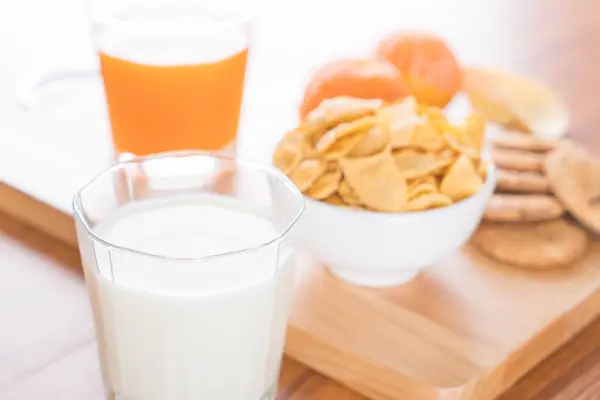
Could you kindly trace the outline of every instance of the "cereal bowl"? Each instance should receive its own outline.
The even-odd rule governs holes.
[[[481,220],[487,203],[493,193],[496,182],[496,172],[494,166],[490,164],[484,186],[475,194],[461,201],[445,207],[418,212],[390,213],[356,210],[326,203],[306,197],[306,208],[305,217],[298,230],[300,246],[315,259],[325,264],[332,273],[343,280],[358,285],[372,287],[383,287],[394,286],[410,280],[422,269],[432,265],[459,248],[469,239]]]

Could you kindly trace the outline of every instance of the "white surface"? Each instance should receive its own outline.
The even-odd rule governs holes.
[[[366,8],[364,2],[329,0],[280,1],[276,0],[228,0],[231,4],[250,5],[257,16],[255,35],[251,51],[241,130],[240,154],[246,158],[267,160],[276,140],[295,124],[297,106],[310,72],[320,64],[335,57],[366,54],[383,33],[400,29],[414,29],[427,30],[441,34],[452,44],[463,62],[480,64],[494,62],[497,67],[511,67],[511,51],[505,44],[486,41],[483,32],[490,32],[490,37],[503,37],[496,32],[510,32],[506,16],[512,12],[499,1],[481,8],[479,0],[444,1],[370,0]],[[46,87],[54,95],[42,98],[40,109],[20,110],[16,100],[16,90],[46,72],[68,68],[94,70],[97,62],[91,44],[88,21],[84,12],[84,4],[106,4],[102,1],[58,0],[20,0],[16,2],[0,2],[0,54],[4,55],[0,67],[0,179],[70,214],[71,197],[81,185],[105,166],[111,158],[110,144],[102,91],[97,82],[89,81],[61,88]],[[455,13],[474,13],[470,24],[456,24],[451,17]],[[42,107],[48,107],[56,112],[43,112]],[[84,86],[96,87],[87,92]]]
[[[300,240],[304,248],[315,258],[328,265],[332,273],[345,280],[355,284],[372,287],[383,287],[396,285],[411,279],[422,269],[438,262],[445,256],[456,250],[466,242],[481,220],[486,204],[494,190],[496,178],[495,168],[490,167],[487,180],[483,188],[475,195],[451,206],[429,211],[393,214],[369,212],[353,210],[313,200],[307,199],[306,210],[300,225]]]
[[[106,383],[118,398],[153,400],[195,400],[199,399],[248,400],[262,399],[277,381],[292,290],[293,268],[291,253],[286,253],[276,244],[253,251],[195,262],[174,262],[108,248],[90,243],[83,231],[79,231],[84,269],[98,326],[97,333]],[[250,210],[246,204],[234,199],[213,195],[194,195],[155,200],[145,200],[124,206],[101,222],[95,229],[96,234],[110,243],[154,254],[176,257],[203,257],[256,247],[275,239],[279,234],[273,223],[259,211]]]

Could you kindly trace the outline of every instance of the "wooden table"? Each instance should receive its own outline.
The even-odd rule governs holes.
[[[101,400],[102,392],[95,350],[93,327],[76,250],[0,213],[0,400]],[[498,52],[499,65],[535,75],[553,84],[565,97],[572,111],[573,121],[572,136],[600,155],[600,75],[597,70],[600,62],[600,2],[596,0],[464,0],[457,3],[455,12],[447,16],[458,27],[476,24],[482,29],[481,39],[487,42],[474,45]],[[576,338],[519,382],[500,399],[507,400],[532,399],[543,400],[600,400],[600,321],[596,321]],[[283,364],[278,399],[355,400],[361,397],[286,357]]]

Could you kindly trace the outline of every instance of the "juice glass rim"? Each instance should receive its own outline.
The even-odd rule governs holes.
[[[147,5],[147,6],[123,9],[118,13],[90,13],[90,20],[94,26],[108,26],[130,33],[141,35],[182,36],[212,36],[221,35],[244,26],[249,27],[255,18],[251,13],[235,10],[229,7],[209,5]],[[192,28],[189,24],[182,24],[175,26],[161,27],[153,26],[149,28],[143,24],[129,20],[123,16],[133,12],[139,13],[160,12],[160,18],[168,18],[168,12],[186,12],[186,16],[195,13],[223,17],[216,20],[206,21],[200,24],[194,24]]]
[[[97,174],[93,178],[80,188],[73,198],[72,205],[75,219],[81,223],[87,235],[92,241],[97,242],[108,248],[143,257],[175,263],[194,263],[205,262],[232,256],[255,252],[280,243],[287,238],[291,230],[298,222],[305,210],[304,197],[293,182],[282,172],[277,168],[254,161],[246,160],[217,151],[208,151],[195,150],[191,151],[173,151],[134,157],[114,164]],[[158,255],[111,243],[98,236],[95,232],[83,209],[82,198],[83,192],[105,176],[122,169],[127,165],[132,165],[152,160],[172,158],[187,158],[189,157],[199,157],[216,160],[223,160],[233,162],[238,167],[253,169],[274,178],[288,190],[298,202],[299,206],[288,224],[272,239],[267,242],[257,245],[227,252],[197,257],[182,257]]]

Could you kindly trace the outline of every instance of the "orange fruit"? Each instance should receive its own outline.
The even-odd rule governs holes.
[[[405,83],[411,93],[419,103],[440,107],[446,106],[457,91],[461,89],[463,77],[461,69],[453,53],[443,40],[432,35],[418,34],[396,33],[384,38],[379,44],[376,51],[377,56],[392,63],[400,70]]]
[[[357,58],[355,59],[342,59],[331,62],[323,66],[314,73],[307,86],[302,103],[299,110],[300,117],[304,118],[308,113],[319,105],[323,100],[340,96],[347,96],[368,99],[378,98],[387,101],[393,101],[407,95],[408,91],[402,81],[400,72],[389,62],[372,58]]]

